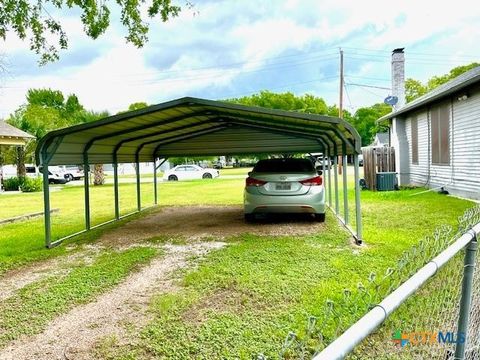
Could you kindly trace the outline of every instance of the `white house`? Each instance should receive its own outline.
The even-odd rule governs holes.
[[[384,132],[386,133],[376,133],[375,137],[371,145],[369,146],[380,147],[390,146],[390,136],[388,132]]]
[[[396,170],[398,174],[399,185],[410,185],[425,186],[431,188],[442,188],[454,195],[475,199],[480,199],[480,67],[477,67],[440,86],[421,97],[401,107],[397,107],[394,112],[382,117],[379,121],[390,120],[391,144],[396,150]]]

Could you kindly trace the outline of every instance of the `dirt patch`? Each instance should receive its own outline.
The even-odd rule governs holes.
[[[176,270],[187,267],[192,256],[201,256],[226,244],[219,242],[206,242],[182,246],[174,245],[165,246],[166,254],[160,258],[153,260],[151,264],[136,273],[131,275],[122,283],[111,291],[99,297],[96,301],[77,307],[68,313],[55,319],[43,333],[30,338],[26,337],[13,342],[6,348],[0,351],[0,359],[90,359],[94,357],[92,350],[98,340],[107,336],[114,336],[121,340],[127,336],[124,324],[133,324],[137,327],[141,327],[149,320],[148,309],[149,300],[152,294],[175,291],[172,275]]]
[[[146,216],[140,219],[130,222],[124,226],[105,235],[99,240],[100,243],[115,246],[123,246],[160,235],[176,237],[182,236],[188,239],[199,240],[205,238],[223,239],[230,236],[246,233],[261,235],[304,235],[322,231],[324,224],[313,221],[308,215],[300,216],[278,216],[267,220],[263,220],[253,223],[245,223],[242,206],[189,206],[187,207],[166,207],[161,211]]]
[[[240,314],[247,308],[250,310],[254,309],[258,311],[266,310],[265,303],[258,299],[256,295],[242,292],[234,288],[223,288],[225,289],[220,289],[204,297],[192,306],[189,307],[182,315],[183,320],[188,323],[199,326],[208,318],[210,313],[220,314],[223,313],[233,313]]]

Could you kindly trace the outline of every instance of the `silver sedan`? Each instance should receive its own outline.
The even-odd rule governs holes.
[[[249,174],[244,191],[244,214],[247,221],[254,220],[256,213],[312,213],[318,221],[323,222],[325,218],[325,196],[322,176],[317,171],[311,161],[307,159],[287,158],[285,159],[276,159],[260,160]]]

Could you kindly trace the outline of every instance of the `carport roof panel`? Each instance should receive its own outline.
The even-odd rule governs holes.
[[[113,163],[114,153],[118,154],[118,160],[122,162],[134,162],[137,154],[140,161],[150,161],[155,157],[193,155],[215,154],[290,152],[305,151],[318,144],[317,150],[325,144],[340,155],[344,146],[347,154],[360,153],[360,137],[354,128],[347,122],[339,118],[296,112],[269,109],[187,97],[138,110],[120,114],[90,123],[78,125],[50,132],[40,140],[37,149],[37,163],[47,162],[51,165],[84,163],[84,152],[89,163]]]

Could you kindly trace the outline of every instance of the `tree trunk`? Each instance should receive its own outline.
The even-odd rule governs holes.
[[[25,159],[25,150],[23,146],[18,146],[17,149],[17,177],[20,178],[21,178],[26,176]]]
[[[103,185],[105,182],[105,178],[103,170],[103,164],[95,164],[94,167],[94,185]]]

